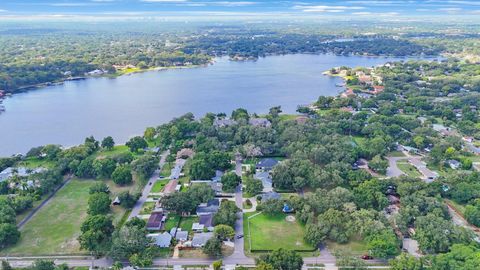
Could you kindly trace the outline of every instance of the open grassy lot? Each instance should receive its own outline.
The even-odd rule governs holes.
[[[389,153],[388,156],[395,157],[404,157],[405,155],[403,152],[399,151],[393,151]]]
[[[96,182],[91,180],[80,180],[74,179],[60,190],[51,201],[34,216],[21,230],[21,239],[18,244],[14,246],[2,251],[3,254],[16,255],[32,255],[55,254],[68,254],[85,253],[79,249],[79,244],[76,239],[80,234],[80,227],[86,216],[89,188]]]
[[[162,191],[165,186],[169,181],[168,179],[164,179],[156,181],[151,190],[151,193],[158,193]]]
[[[417,177],[417,178],[422,176],[420,172],[412,165],[406,161],[402,160],[400,161],[398,161],[397,164],[398,168],[406,174],[411,177]]]
[[[167,177],[169,177],[171,174],[171,170],[173,169],[174,165],[174,163],[172,162],[167,162],[169,163],[165,163],[160,173],[160,176]]]
[[[356,256],[360,256],[368,253],[368,250],[365,243],[361,241],[351,241],[345,244],[340,244],[333,242],[328,241],[327,244],[328,249],[334,254],[338,252],[339,253],[347,255]]]
[[[142,207],[142,210],[140,212],[141,215],[152,214],[150,213],[154,210],[155,206],[156,203],[154,202],[145,202]]]
[[[24,159],[26,160],[20,162],[18,166],[20,167],[24,167],[32,169],[39,168],[45,168],[50,169],[54,167],[54,162],[45,159],[35,158],[29,157],[31,158]]]
[[[309,251],[315,249],[308,244],[303,241],[304,234],[304,228],[298,222],[294,221],[292,222],[286,221],[286,214],[281,214],[274,216],[268,216],[264,214],[260,214],[255,216],[247,221],[247,227],[245,227],[245,234],[251,237],[251,251],[260,250],[272,250],[280,248]],[[251,215],[245,215],[246,220]],[[245,241],[250,241],[247,237]]]

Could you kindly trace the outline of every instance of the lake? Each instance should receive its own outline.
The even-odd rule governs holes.
[[[285,113],[294,113],[298,105],[311,103],[321,95],[335,95],[343,89],[335,86],[341,79],[321,75],[324,71],[336,66],[372,66],[399,59],[394,58],[376,57],[321,55],[300,55],[270,56],[254,62],[233,62],[225,58],[218,58],[215,64],[205,67],[186,69],[174,69],[133,74],[112,79],[108,78],[95,78],[79,81],[69,81],[61,85],[51,86],[15,95],[3,101],[7,112],[0,114],[0,157],[18,153],[24,153],[32,147],[48,144],[58,144],[70,146],[82,143],[85,137],[92,135],[99,139],[109,135],[114,137],[116,143],[124,143],[130,136],[142,134],[145,127],[159,125],[188,112],[201,116],[208,112],[224,112],[228,114],[234,109],[241,107],[246,108],[249,112],[266,113],[270,107],[280,105]]]

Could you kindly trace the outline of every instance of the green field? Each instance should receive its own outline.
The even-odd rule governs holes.
[[[260,214],[255,216],[247,221],[247,227],[244,228],[246,236],[251,236],[251,251],[257,251],[274,250],[280,248],[303,251],[310,251],[315,249],[303,241],[304,233],[304,227],[297,222],[290,222],[286,221],[286,214],[281,214],[274,216],[269,216],[262,214]],[[249,215],[245,215],[245,220],[247,219]],[[250,241],[247,237],[245,240]]]
[[[357,241],[353,240],[345,244],[339,244],[334,242],[328,241],[327,244],[328,249],[334,254],[337,253],[354,256],[360,256],[368,253],[368,249],[366,245],[367,244],[362,241]]]
[[[36,255],[59,254],[69,254],[86,253],[79,250],[79,244],[76,239],[80,234],[80,228],[81,224],[87,215],[87,203],[89,195],[89,187],[93,185],[96,181],[88,180],[78,180],[74,179],[59,191],[52,200],[33,217],[21,230],[21,238],[18,244],[2,251],[3,254],[14,255]]]
[[[168,179],[162,179],[164,180],[160,180],[156,181],[154,185],[152,186],[151,193],[158,193],[162,191],[165,186],[169,181]]]
[[[406,174],[411,177],[417,178],[422,176],[420,172],[412,165],[406,161],[398,161],[397,164],[398,168]]]

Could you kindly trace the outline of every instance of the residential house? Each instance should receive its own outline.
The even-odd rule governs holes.
[[[166,195],[170,194],[175,192],[178,185],[178,180],[170,180],[165,186],[163,190],[163,194]]]
[[[204,246],[208,240],[214,237],[214,233],[212,232],[207,232],[205,233],[195,233],[192,240],[192,247],[194,247],[199,248]]]
[[[451,159],[453,160],[447,160],[447,162],[450,167],[451,168],[455,170],[459,169],[461,167],[461,163],[459,161],[455,160]]]
[[[379,94],[383,92],[385,88],[386,87],[382,86],[375,85],[374,87],[373,85],[373,89],[372,93],[375,94]]]
[[[163,229],[167,218],[167,214],[162,211],[164,210],[160,209],[158,210],[154,210],[151,214],[147,222],[147,230],[161,230]]]
[[[186,161],[187,160],[179,158],[181,159],[176,159],[174,168],[171,171],[170,179],[177,179],[180,177],[182,169],[186,162]]]
[[[177,231],[176,236],[175,234],[175,238],[177,241],[184,242],[188,240],[188,231]]]
[[[192,226],[192,231],[197,232],[203,232],[205,228],[206,227],[202,224],[198,223],[193,223]]]
[[[214,214],[218,212],[220,204],[220,201],[217,199],[211,199],[213,200],[209,200],[207,203],[203,203],[198,206],[196,210],[196,212],[198,216],[210,214]]]
[[[8,179],[14,175],[17,175],[21,177],[25,177],[36,173],[40,173],[46,171],[46,169],[44,168],[28,169],[30,168],[20,167],[15,168],[11,167],[9,167],[0,172],[0,182]]]
[[[214,120],[213,125],[216,127],[226,127],[231,126],[236,124],[236,121],[228,118],[218,118]]]
[[[172,235],[167,232],[162,232],[164,233],[153,234],[149,234],[146,236],[154,240],[154,244],[157,246],[162,248],[166,248],[170,246],[172,238]]]
[[[257,170],[268,171],[272,170],[279,162],[279,161],[273,158],[263,158],[256,164],[256,168]]]
[[[203,214],[199,216],[199,224],[204,226],[205,229],[206,227],[209,231],[213,231],[213,219],[214,215],[213,213],[209,213],[207,214]]]
[[[269,127],[271,126],[271,122],[266,118],[253,118],[249,119],[249,124],[256,127]]]

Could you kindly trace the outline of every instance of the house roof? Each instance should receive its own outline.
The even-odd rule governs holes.
[[[260,126],[267,127],[271,125],[271,123],[268,119],[264,118],[253,118],[249,119],[249,124],[255,126]]]
[[[197,215],[212,213],[214,213],[218,212],[219,206],[215,205],[209,205],[211,206],[205,205],[201,205],[196,208]]]
[[[151,238],[155,241],[155,245],[156,245],[160,247],[169,247],[172,239],[172,237],[169,233],[165,232],[164,232],[160,234],[152,234],[146,235]]]
[[[176,239],[181,241],[185,241],[188,240],[188,231],[177,231],[175,238]]]
[[[206,227],[202,224],[198,223],[193,223],[192,226],[192,230],[195,231],[201,231]]]
[[[278,164],[278,160],[271,158],[263,158],[265,159],[261,159],[256,165],[258,167],[268,168],[272,168]]]
[[[210,213],[208,214],[207,214],[199,216],[199,224],[201,224],[205,226],[206,227],[212,227],[213,223],[213,215],[214,214]]]
[[[166,185],[164,188],[163,192],[164,194],[168,194],[172,193],[176,191],[176,187],[177,187],[178,180],[170,180]]]
[[[162,226],[164,222],[164,218],[167,215],[162,212],[153,212],[150,216],[147,223],[147,228],[157,228],[161,229]]]
[[[213,232],[209,232],[205,233],[198,233],[194,234],[192,241],[192,246],[204,246],[208,240],[212,238],[214,236]]]

